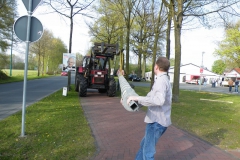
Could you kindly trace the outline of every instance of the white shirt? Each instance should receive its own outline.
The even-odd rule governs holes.
[[[140,96],[138,99],[138,103],[144,106],[148,107],[148,109],[144,122],[149,123],[157,122],[158,123],[165,127],[167,127],[172,124],[171,123],[171,114],[172,94],[172,90],[170,82],[166,72],[165,72],[158,74],[155,78],[153,86],[151,90],[147,95],[148,96],[144,97]]]

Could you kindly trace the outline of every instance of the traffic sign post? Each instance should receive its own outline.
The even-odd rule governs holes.
[[[42,0],[22,0],[28,12],[28,16],[23,16],[16,20],[14,24],[14,31],[17,37],[21,40],[26,42],[25,64],[24,73],[24,77],[23,94],[22,113],[22,122],[21,133],[20,137],[25,137],[25,123],[26,95],[27,78],[28,60],[29,46],[30,42],[36,41],[40,39],[43,33],[43,27],[40,21],[36,18],[32,16],[31,16],[33,12],[41,1]]]
[[[29,11],[33,13],[34,11],[37,7],[41,1],[42,0],[32,0],[34,1],[30,0],[22,0],[23,3],[28,12],[29,12]],[[31,3],[30,5],[30,1],[32,1]]]
[[[200,71],[200,77],[199,84],[200,82],[199,87],[199,91],[201,91],[201,87],[203,78],[202,79],[203,68],[201,66]],[[204,82],[203,81],[203,83],[204,83]]]

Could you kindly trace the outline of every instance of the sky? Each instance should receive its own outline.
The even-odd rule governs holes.
[[[183,64],[192,63],[196,65],[201,66],[203,61],[203,66],[206,67],[211,70],[213,64],[215,60],[218,60],[218,57],[215,57],[213,54],[215,50],[216,48],[217,50],[217,42],[223,40],[224,31],[223,28],[205,29],[207,28],[201,28],[191,31],[183,31],[181,37],[182,55],[181,64]]]
[[[201,28],[192,30],[182,31],[181,40],[182,51],[181,64],[185,64],[192,63],[201,67],[202,61],[204,66],[211,70],[213,63],[217,58],[213,54],[214,50],[217,48],[216,43],[218,41],[222,41],[224,32],[222,28],[209,29]],[[52,31],[54,36],[62,39],[68,49],[70,27],[69,26],[69,19],[65,18],[64,19],[56,13],[46,14],[42,14],[46,12],[46,7],[40,6],[35,9],[33,16],[39,19],[43,25],[44,29],[48,29],[48,30]],[[90,38],[88,34],[88,29],[82,17],[79,16],[75,18],[75,24],[73,30],[73,36],[72,53],[77,53],[85,54],[90,47],[91,47]],[[18,12],[20,16],[27,15],[27,11],[22,1],[18,1]],[[171,39],[171,57],[174,57],[174,39]]]

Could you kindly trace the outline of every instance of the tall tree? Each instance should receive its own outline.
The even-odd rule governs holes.
[[[57,38],[54,38],[53,33],[48,30],[45,29],[45,30],[41,39],[34,43],[30,45],[30,53],[34,55],[29,56],[31,57],[35,57],[35,62],[37,65],[38,71],[38,75],[39,77],[41,73],[43,75],[47,72],[52,71],[50,72],[56,71],[60,63],[61,65],[62,61],[62,55],[65,51],[66,53],[66,47],[63,42],[63,41]]]
[[[5,53],[0,53],[0,70],[3,69],[7,68],[9,65],[10,60],[8,55]]]
[[[145,77],[146,61],[146,57],[147,53],[145,52],[146,50],[149,46],[148,40],[147,39],[153,35],[152,28],[152,24],[150,20],[150,14],[151,16],[150,9],[150,3],[147,2],[143,0],[141,0],[139,5],[137,9],[136,7],[136,17],[133,24],[131,33],[130,42],[130,43],[133,47],[133,51],[138,57],[137,74],[140,76]]]
[[[225,37],[220,43],[219,41],[218,48],[215,50],[214,55],[215,55],[222,59],[223,59],[227,62],[232,64],[231,67],[240,67],[240,21],[239,21],[235,24],[229,25],[227,29],[225,31]]]
[[[139,7],[138,6],[140,1],[134,0],[110,0],[109,2],[116,6],[116,11],[122,15],[125,23],[126,31],[126,65],[125,72],[127,77],[129,73],[129,61],[130,43],[130,35],[131,27],[133,23],[133,21],[135,17],[135,12],[134,14],[135,8]]]
[[[114,44],[118,43],[119,45],[119,50],[123,49],[123,43],[124,31],[125,27],[122,15],[117,12],[116,13],[116,8],[113,4],[106,1],[100,1],[99,5],[93,7],[95,11],[96,11],[98,16],[96,20],[93,24],[87,24],[89,28],[89,33],[92,37],[91,41],[94,42],[105,42],[110,44]],[[115,56],[113,60],[110,60],[110,66],[115,70],[119,67],[119,63],[116,63],[120,61],[120,56]]]
[[[82,54],[78,53],[76,53],[76,66],[81,66],[82,64],[83,58],[84,56]]]
[[[11,42],[12,27],[14,23],[14,15],[16,15],[17,14],[16,9],[16,1],[14,0],[3,0],[5,1],[0,1],[0,48],[3,52],[4,51],[11,45],[10,41]]]
[[[79,0],[46,0],[45,3],[51,6],[51,7],[54,11],[67,18],[70,20],[70,29],[69,44],[69,48],[68,52],[71,53],[72,51],[72,38],[73,32],[74,20],[73,20],[75,16],[80,14],[84,16],[90,16],[85,13],[82,12],[87,9],[94,1],[95,0],[87,0],[83,1]]]
[[[56,73],[59,69],[59,65],[62,64],[63,60],[62,59],[62,54],[67,52],[67,48],[63,41],[59,38],[57,38],[53,37],[50,43],[50,45],[47,51],[46,58],[47,58],[46,60],[47,68],[46,72],[50,74]]]
[[[166,23],[167,16],[166,16],[164,11],[163,13],[163,3],[161,3],[161,7],[160,7],[157,15],[156,17],[153,13],[152,16],[152,20],[155,21],[153,31],[154,29],[154,39],[153,48],[152,63],[153,61],[152,67],[152,71],[151,86],[153,85],[154,81],[154,68],[156,60],[157,51],[158,43],[159,39],[164,36],[163,34],[164,26]],[[154,0],[152,0],[152,9],[154,6]]]
[[[166,34],[166,56],[170,61],[170,46],[171,42],[170,37],[171,34],[172,20],[173,15],[172,17],[173,10],[172,12],[172,7],[171,7],[173,2],[171,0],[169,3],[169,7],[166,7],[168,10],[167,27]]]
[[[224,19],[222,20],[226,20],[225,18],[227,14],[238,15],[238,12],[235,11],[233,6],[239,4],[240,2],[239,0],[234,0],[230,1],[226,0],[209,0],[205,1],[189,0],[163,0],[164,5],[169,8],[169,14],[171,14],[173,22],[174,29],[175,47],[175,59],[174,74],[173,91],[173,95],[172,99],[174,103],[179,101],[179,77],[180,73],[181,55],[181,33],[183,25],[183,20],[185,20],[189,17],[193,17],[198,18],[198,19],[202,24],[206,26],[210,26],[210,22],[214,23],[218,22],[217,21],[216,17]],[[206,16],[211,15],[211,18]]]

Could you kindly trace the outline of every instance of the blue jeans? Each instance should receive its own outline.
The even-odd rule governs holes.
[[[140,148],[135,158],[135,160],[154,160],[154,155],[156,152],[155,147],[159,139],[167,129],[167,127],[165,127],[156,122],[152,123],[148,123],[146,126],[145,135],[142,140],[140,144]]]
[[[229,86],[229,92],[232,92],[232,86]]]
[[[235,92],[238,92],[238,85],[235,85]]]

